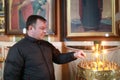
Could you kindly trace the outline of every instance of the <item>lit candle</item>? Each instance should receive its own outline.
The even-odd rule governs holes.
[[[107,59],[106,55],[107,51],[108,50],[103,50],[103,61],[105,62]]]
[[[105,44],[106,44],[103,40],[102,43],[102,47],[103,45],[102,50],[102,55],[103,55],[102,59],[105,64],[106,58],[107,60],[106,56],[107,50],[105,50]]]
[[[98,69],[98,67],[99,63],[98,65],[99,61],[99,57],[98,59],[99,54],[97,53],[95,53],[96,59],[96,64],[97,62],[96,67],[97,71]]]
[[[95,52],[95,48],[96,47],[92,46],[92,51]],[[94,55],[95,54],[92,55],[93,61],[95,60]]]
[[[102,44],[103,48],[102,46],[102,51],[103,55],[102,53],[103,57],[102,60],[103,58],[103,64],[105,59],[104,56],[105,56],[104,53],[104,42],[102,40]]]

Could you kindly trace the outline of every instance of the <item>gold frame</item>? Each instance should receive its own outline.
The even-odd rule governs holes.
[[[5,4],[4,3],[5,1],[4,0],[0,0],[0,7],[1,5],[0,14],[0,33],[4,33],[5,31],[5,23],[4,10]]]
[[[24,24],[25,24],[26,18],[30,15],[34,14],[35,15],[40,15],[38,14],[40,10],[39,9],[37,13],[33,12],[30,11],[35,10],[37,9],[33,9],[29,8],[31,9],[28,8],[23,8],[25,7],[28,7],[29,5],[33,6],[34,5],[30,3],[32,3],[36,1],[37,0],[33,0],[33,2],[30,0],[22,0],[22,2],[18,1],[20,2],[16,2],[13,0],[5,0],[5,19],[6,25],[5,23],[6,28],[5,29],[6,34],[11,35],[23,35],[23,30],[25,27],[25,25],[23,26],[20,25],[24,25],[22,24],[24,21]],[[46,14],[45,12],[44,14],[46,15],[43,17],[46,17],[48,21],[48,26],[49,24],[48,28],[53,31],[54,34],[55,20],[54,21],[55,17],[55,10],[54,12],[55,4],[55,0],[45,0],[47,1],[46,4],[48,5],[44,6],[46,5],[44,3],[43,6],[48,9],[45,9]],[[24,6],[23,5],[25,6],[23,7],[22,8],[26,9],[28,10],[24,10],[20,8],[22,7],[20,6]],[[27,5],[25,1],[28,1],[28,3]],[[23,12],[22,11],[26,11],[26,13],[22,13]],[[14,13],[15,11],[16,13],[16,14]],[[25,3],[25,5],[23,4]],[[14,8],[16,9],[13,9]],[[21,11],[21,14],[20,12]],[[22,14],[22,17],[21,15]],[[17,17],[14,17],[15,16]],[[21,19],[21,22],[20,21]]]
[[[70,4],[71,0],[67,0],[66,3],[67,7],[66,5],[66,12],[67,16],[66,21],[67,19],[67,23],[66,26],[67,24],[66,28],[67,26],[66,30],[67,28],[66,35],[67,39],[69,37],[92,37],[90,36],[95,37],[107,37],[105,35],[107,34],[105,33],[109,34],[109,37],[119,37],[119,33],[117,32],[120,32],[116,30],[118,30],[116,25],[115,22],[115,5],[116,7],[115,2],[116,1],[118,0],[111,0],[111,3],[112,7],[111,5],[112,11],[111,9],[112,13],[112,16],[111,14],[112,18],[112,24],[111,28],[112,26],[112,31],[111,32],[96,32],[98,31],[94,32],[96,31],[90,32],[78,32],[80,33],[71,32],[71,11],[70,13],[71,3]]]
[[[5,30],[5,20],[4,16],[0,16],[0,33],[3,33]]]

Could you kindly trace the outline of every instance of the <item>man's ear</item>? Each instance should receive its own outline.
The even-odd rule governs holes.
[[[28,28],[28,30],[32,30],[33,27],[30,25]]]

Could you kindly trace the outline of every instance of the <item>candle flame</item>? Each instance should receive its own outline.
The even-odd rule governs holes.
[[[103,54],[107,53],[107,50],[102,50]]]
[[[95,53],[95,56],[98,57],[99,55],[99,53]]]

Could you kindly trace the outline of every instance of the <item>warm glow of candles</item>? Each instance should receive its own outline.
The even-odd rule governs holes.
[[[98,58],[99,57],[99,53],[95,53],[95,57]]]
[[[115,65],[112,61],[112,63],[108,61],[107,62],[107,57],[106,56],[107,50],[104,48],[105,42],[102,42],[102,44],[99,42],[98,42],[93,45],[95,46],[92,46],[93,54],[92,53],[93,60],[89,61],[85,60],[81,62],[81,66],[82,68],[91,69],[97,71],[101,71],[108,70],[117,69],[117,65]]]
[[[106,54],[108,53],[106,47],[104,47],[106,44],[103,40],[102,43],[100,41],[96,41],[95,40],[94,45],[95,46],[91,47],[93,54],[92,52],[92,56],[93,60],[87,60],[87,59],[81,62],[80,63],[78,66],[80,70],[79,69],[79,73],[81,76],[80,78],[84,76],[85,79],[87,80],[91,79],[89,80],[95,80],[93,79],[98,80],[107,80],[112,79],[110,80],[116,79],[114,80],[118,79],[118,76],[120,79],[120,66],[113,62],[111,62],[107,60],[107,56]],[[114,78],[111,78],[112,77]]]
[[[102,51],[105,55],[107,52],[107,50],[102,50]]]
[[[93,45],[92,50],[95,50],[95,47]]]

